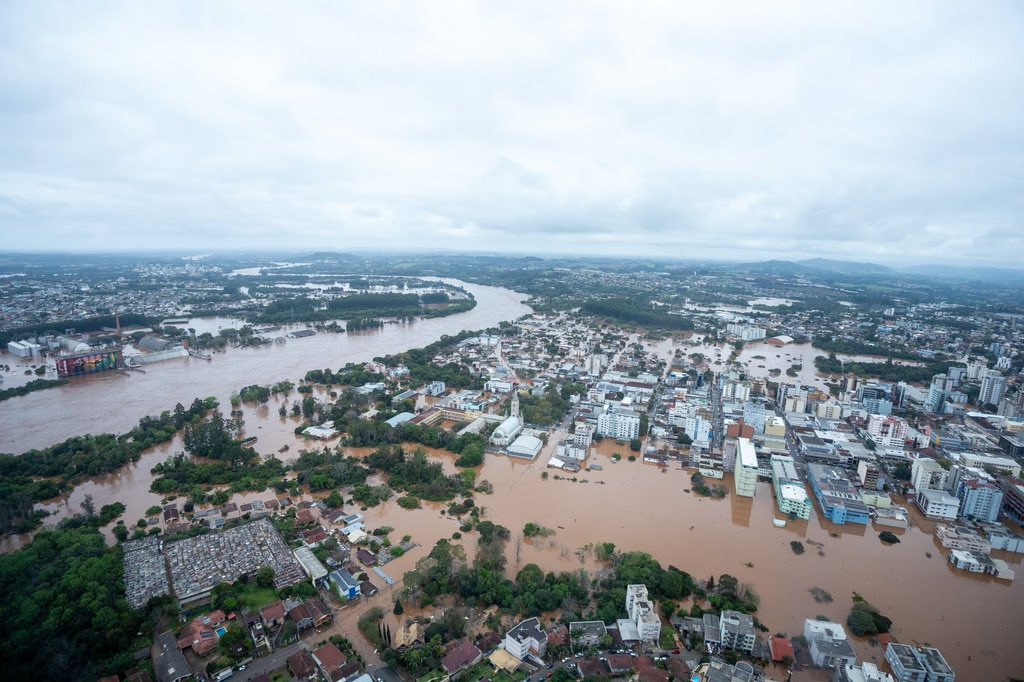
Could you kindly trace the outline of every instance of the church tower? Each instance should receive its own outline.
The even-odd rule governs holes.
[[[511,400],[510,415],[512,417],[520,418],[520,411],[519,396],[518,391],[513,391],[513,395]]]

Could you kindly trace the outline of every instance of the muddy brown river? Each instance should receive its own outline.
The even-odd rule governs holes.
[[[774,632],[799,634],[804,619],[820,615],[842,622],[849,610],[851,594],[856,591],[894,620],[893,635],[900,641],[938,645],[963,680],[999,680],[1024,674],[1024,585],[970,575],[950,568],[928,521],[913,513],[914,528],[899,532],[901,544],[883,546],[874,527],[832,525],[819,516],[775,529],[776,510],[770,484],[760,483],[755,498],[702,499],[688,492],[689,471],[610,459],[614,451],[628,456],[628,446],[604,441],[592,460],[605,470],[577,474],[577,482],[541,477],[550,447],[534,463],[489,455],[477,476],[494,484],[494,494],[475,496],[490,520],[508,527],[514,536],[507,549],[509,574],[531,561],[548,570],[596,569],[594,554],[580,549],[597,542],[614,542],[619,549],[648,551],[664,565],[675,565],[702,580],[728,573],[753,586],[761,598],[758,618]],[[360,335],[321,335],[276,347],[219,354],[213,362],[180,361],[151,366],[145,375],[99,377],[0,403],[0,450],[16,452],[53,443],[76,433],[126,430],[140,417],[199,396],[216,395],[226,404],[229,395],[245,384],[300,378],[310,367],[333,367],[430,343],[443,334],[490,326],[528,312],[519,295],[505,290],[468,285],[480,303],[471,313]],[[141,461],[117,473],[87,481],[60,500],[46,506],[53,514],[47,525],[78,509],[84,495],[91,494],[97,507],[117,501],[127,504],[126,523],[132,524],[162,498],[149,492],[152,466],[182,449],[178,440],[146,452]],[[420,546],[384,569],[397,580],[441,538],[450,538],[460,523],[440,513],[444,505],[427,503],[419,510],[404,510],[392,501],[364,512],[368,524],[394,526],[393,540],[408,534]],[[278,418],[279,396],[263,407],[245,408],[246,434],[257,436],[256,450],[269,456],[288,446],[281,458],[293,458],[304,443],[293,435],[294,420]],[[796,355],[806,368],[812,352],[790,347],[757,351],[784,369]],[[521,540],[522,527],[532,521],[557,531],[550,538]],[[853,642],[861,659],[881,661],[883,649],[858,639]],[[833,603],[818,604],[808,590],[817,586],[832,594]],[[3,539],[0,551],[10,551],[29,539],[15,536]],[[996,552],[1023,575],[1022,556]],[[431,451],[451,471],[455,470],[450,453]],[[791,540],[802,540],[807,551],[798,557],[790,549]],[[471,533],[461,540],[471,557],[476,544]],[[270,491],[236,496],[235,500],[271,497]]]

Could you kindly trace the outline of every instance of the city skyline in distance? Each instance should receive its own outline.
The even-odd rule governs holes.
[[[34,5],[0,7],[0,221],[5,249],[30,251],[261,250],[409,249],[753,261],[829,258],[895,266],[932,263],[1016,267],[1024,253],[1024,194],[1019,150],[1023,147],[1024,11],[1013,3],[991,3],[980,9],[944,2],[891,6],[880,3],[694,8],[611,4],[576,13],[568,6],[525,4],[512,13],[489,6],[308,5],[283,12],[275,6],[208,5],[187,14],[172,6],[140,8],[117,4],[80,13]]]

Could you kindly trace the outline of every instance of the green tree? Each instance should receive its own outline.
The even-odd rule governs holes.
[[[264,587],[273,587],[274,584],[275,572],[273,568],[269,566],[263,566],[257,573],[256,581],[259,586]]]
[[[400,599],[396,599],[393,610],[393,614],[398,615],[402,615],[404,612],[404,608]]]

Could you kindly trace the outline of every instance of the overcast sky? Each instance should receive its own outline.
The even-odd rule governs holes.
[[[935,261],[1019,265],[1024,258],[1024,3],[935,2],[563,3],[207,2],[32,2],[0,3],[0,248],[44,250],[419,247],[547,253],[647,254],[734,259],[824,256],[890,263]]]

